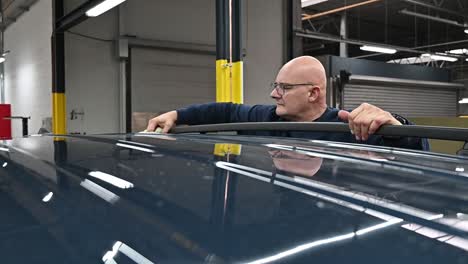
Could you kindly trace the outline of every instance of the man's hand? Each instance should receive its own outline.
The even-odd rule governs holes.
[[[369,136],[373,134],[383,125],[402,125],[399,121],[394,118],[390,113],[379,108],[373,105],[366,103],[364,103],[350,113],[346,111],[342,110],[338,113],[339,118],[348,123],[352,134],[354,134],[357,140],[367,140]]]
[[[168,133],[170,130],[175,124],[177,120],[177,111],[172,111],[165,113],[154,118],[150,120],[149,119],[148,125],[146,129],[146,132],[154,132],[157,128],[161,128],[162,129],[162,133]]]

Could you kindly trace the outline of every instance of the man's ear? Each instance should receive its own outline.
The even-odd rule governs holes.
[[[320,94],[320,88],[318,87],[314,87],[310,90],[309,90],[308,94],[308,98],[309,102],[314,102],[319,98]]]

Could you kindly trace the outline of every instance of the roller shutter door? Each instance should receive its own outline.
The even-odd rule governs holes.
[[[354,109],[364,102],[370,103],[391,112],[400,114],[409,117],[453,117],[457,116],[457,90],[461,86],[457,84],[450,84],[430,82],[423,82],[411,84],[411,82],[377,81],[362,81],[351,80],[350,83],[345,85],[343,91],[343,103],[344,109]]]

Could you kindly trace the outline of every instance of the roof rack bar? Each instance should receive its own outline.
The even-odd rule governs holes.
[[[349,133],[350,131],[348,124],[331,122],[250,122],[246,123],[230,123],[203,125],[175,127],[170,132],[175,134],[188,133],[205,133],[212,132],[241,131],[299,131],[322,132]],[[378,130],[375,134],[385,136],[404,136],[458,141],[468,141],[468,129],[464,128],[447,127],[427,126],[407,125],[403,126],[385,125]]]

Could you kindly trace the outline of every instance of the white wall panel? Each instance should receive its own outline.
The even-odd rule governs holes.
[[[190,104],[209,102],[215,101],[216,93],[215,74],[214,55],[195,54],[193,53],[150,49],[132,48],[132,88],[132,112],[164,112],[183,107]]]
[[[69,31],[110,41],[104,41],[87,38],[70,33],[66,33],[65,46],[66,72],[66,80],[65,85],[67,100],[67,127],[68,133],[85,133],[89,134],[115,132],[119,131],[119,70],[118,61],[115,55],[115,45],[113,40],[117,34],[118,13],[115,9],[98,17],[90,19],[69,30]],[[75,119],[71,120],[70,111],[85,113],[79,116]]]
[[[102,133],[119,131],[119,62],[115,55],[115,46],[113,42],[104,42],[66,33],[65,41],[67,116],[67,126],[68,132]],[[69,31],[104,39],[116,39],[118,35],[134,36],[143,39],[215,45],[215,0],[129,0],[121,6],[120,27],[119,32],[119,16],[116,9],[96,18],[92,18],[73,28]],[[6,48],[12,50],[7,62],[6,91],[7,99],[13,102],[13,110],[15,115],[32,115],[31,131],[38,131],[42,118],[51,116],[51,67],[50,40],[52,24],[51,0],[41,0],[32,9],[9,28],[6,33]],[[244,43],[246,56],[244,60],[244,71],[245,103],[272,103],[268,96],[268,85],[274,78],[283,61],[283,0],[244,0]],[[214,101],[215,59],[208,56],[192,62],[191,67],[198,67],[202,71],[213,70],[207,77],[204,93],[199,99]],[[67,12],[79,6],[85,0],[65,0],[65,8]],[[85,113],[74,120],[70,120],[70,114],[72,110]],[[146,83],[147,94],[143,91],[141,96],[150,95],[155,91]],[[15,125],[14,130],[17,135],[21,127]],[[174,94],[167,93],[162,95],[168,98]],[[141,83],[143,80],[131,80]],[[147,109],[155,112],[159,109]]]
[[[216,36],[215,25],[215,0],[169,0],[132,0],[126,2],[123,14],[123,20],[124,24],[123,33],[145,39],[160,40],[164,40],[193,43],[206,44],[215,44]]]
[[[5,31],[5,50],[10,50],[5,63],[5,91],[6,103],[12,103],[12,114],[16,116],[31,116],[29,123],[29,133],[37,133],[42,124],[42,118],[51,117],[52,108],[51,105],[51,85],[52,81],[51,66],[51,52],[50,39],[52,32],[52,0],[41,0],[32,6],[29,11],[23,15]],[[14,137],[22,136],[22,128],[20,119],[13,122],[12,130]]]

